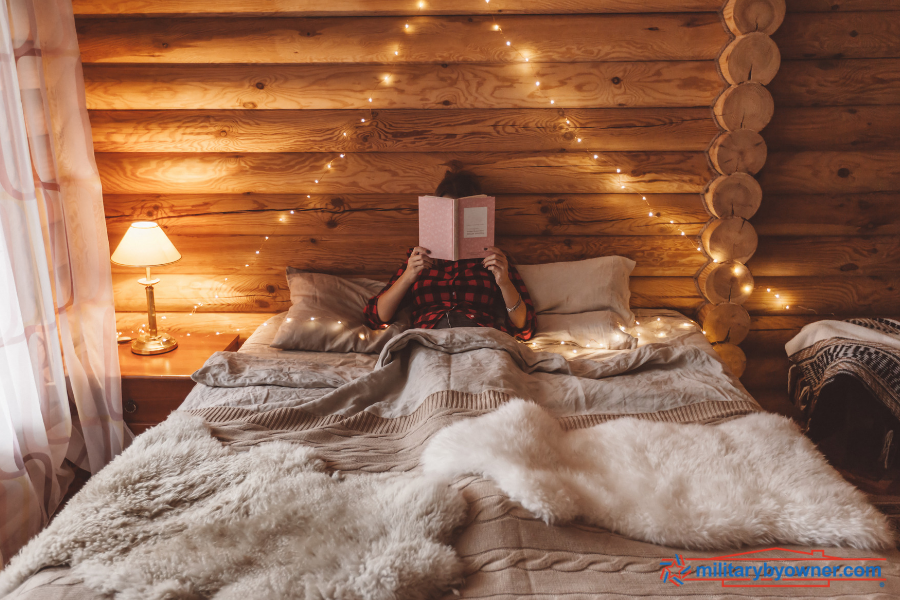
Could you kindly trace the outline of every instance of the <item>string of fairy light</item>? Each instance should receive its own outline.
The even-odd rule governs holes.
[[[560,118],[561,131],[572,133],[576,145],[586,148],[590,145],[584,130],[555,98],[543,88],[531,56],[517,43],[513,36],[506,32],[492,15],[491,30],[498,35],[498,43],[508,48],[524,63],[528,65],[534,85],[534,93],[548,105],[556,108]],[[361,93],[369,112],[364,116],[355,117],[339,128],[340,138],[349,138],[348,132],[355,133],[361,126],[370,126],[376,117],[373,110],[375,93],[392,83],[392,75],[388,73],[375,78],[374,83],[370,89]],[[698,236],[690,235],[672,218],[655,209],[645,193],[633,192],[647,207],[648,217],[656,219],[671,226],[698,252],[703,252],[703,246]],[[276,233],[280,225],[290,223],[289,215],[295,215],[295,208],[283,212],[273,224],[268,234],[263,236],[256,250],[243,264],[249,270],[261,257],[267,241]],[[586,149],[582,152],[604,166],[613,169],[618,176],[617,189],[628,194],[627,175],[623,174],[621,166],[615,166],[603,152]],[[332,156],[323,163],[320,173],[310,175],[311,187],[317,187],[331,174],[335,173],[335,162],[345,159],[348,153],[346,149],[342,152],[330,152]],[[765,290],[777,303],[781,303],[781,293],[768,285]],[[403,25],[401,33],[414,35],[415,29],[408,17]],[[395,57],[399,57],[403,49],[402,43],[398,42],[392,52]],[[198,301],[193,307],[191,315],[204,308],[204,303]],[[425,7],[425,2],[418,1],[418,15]],[[786,310],[792,307],[785,302],[781,307]],[[816,312],[812,309],[795,305],[799,308]],[[312,194],[306,194],[308,200]],[[760,289],[761,285],[753,288]]]

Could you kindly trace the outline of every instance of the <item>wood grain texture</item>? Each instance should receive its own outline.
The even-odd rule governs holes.
[[[768,194],[759,211],[751,221],[761,236],[846,236],[869,235],[900,235],[900,192],[877,192],[871,193],[818,195],[810,194]]]
[[[160,273],[160,282],[156,287],[156,299],[158,314],[165,317],[166,328],[177,312],[196,314],[182,318],[198,323],[199,332],[222,331],[228,327],[244,336],[244,327],[249,328],[256,315],[263,314],[262,321],[273,313],[285,311],[290,307],[290,297],[283,271],[277,274],[256,273],[237,275],[227,275]],[[691,315],[703,302],[691,277],[648,277],[634,276],[630,278],[631,306],[639,308],[672,308]],[[146,303],[142,287],[136,282],[140,274],[112,274],[116,311],[131,311],[134,315],[134,323],[146,323],[140,318],[141,310],[146,317]],[[224,323],[218,316],[207,316],[207,312],[229,317]],[[195,331],[174,326],[172,331]],[[364,270],[354,276],[371,275]],[[245,321],[240,315],[249,313]]]
[[[779,107],[770,123],[765,130],[764,135],[768,148],[773,151],[786,150],[884,150],[889,149],[900,150],[900,104],[881,106],[811,107]]]
[[[885,150],[833,152],[811,150],[799,152],[773,152],[758,177],[765,196],[770,193],[804,193],[843,194],[900,190],[900,150]]]
[[[612,15],[444,16],[329,18],[266,18],[212,19],[208,17],[172,19],[137,19],[131,18],[79,19],[76,24],[83,63],[221,64],[298,64],[321,63],[389,64],[418,63],[518,63],[523,61],[558,62],[667,60],[712,60],[729,38],[715,13],[657,13]]]
[[[753,32],[760,32],[770,35],[778,29],[785,17],[785,0],[726,0],[722,9],[722,16],[730,31],[736,35],[747,34]]]
[[[900,5],[894,4],[895,12],[860,12],[833,14],[796,14],[788,15],[782,26],[772,37],[777,44],[784,60],[799,59],[880,58],[900,58]]]
[[[772,80],[778,71],[781,61],[779,49],[769,36],[759,31],[736,37],[722,52],[718,58],[718,62],[722,75],[729,83],[734,85],[746,82],[755,82],[766,85]]]
[[[705,304],[698,313],[698,317],[702,325],[704,333],[711,343],[719,343],[726,342],[734,344],[741,344],[750,331],[751,319],[745,308],[737,304],[727,303],[716,304]]]
[[[117,240],[133,220],[157,220],[168,234],[225,235],[245,234],[249,231],[289,231],[295,235],[319,235],[327,233],[369,234],[374,229],[386,235],[415,235],[417,231],[418,196],[414,195],[312,195],[228,195],[109,195],[104,196],[110,239]],[[676,235],[682,230],[691,235],[699,234],[709,217],[694,194],[656,194],[646,196],[654,212],[652,218],[646,204],[633,194],[594,194],[572,195],[497,195],[496,231],[501,235]]]
[[[706,108],[628,108],[559,110],[546,109],[452,109],[437,111],[408,110],[349,110],[225,110],[91,111],[90,116],[95,152],[322,152],[505,151],[513,148],[520,151],[558,151],[575,149],[578,136],[607,151],[704,150],[719,131]],[[367,119],[367,127],[355,127],[362,117]]]
[[[407,249],[417,244],[418,234],[401,237],[383,237],[374,232],[365,237],[336,234],[319,236],[283,235],[270,235],[268,241],[264,232],[254,235],[168,235],[169,239],[182,254],[182,260],[154,271],[161,279],[168,273],[203,273],[213,270],[221,277],[245,273],[283,273],[286,266],[347,276],[364,273],[377,278],[388,278],[404,263]],[[578,260],[614,254],[630,257],[638,263],[633,273],[638,276],[690,276],[704,264],[705,259],[690,242],[679,236],[504,236],[495,238],[497,245],[505,250],[516,263],[531,264]],[[113,265],[113,273],[136,273],[134,268]]]
[[[770,121],[774,112],[774,102],[770,94],[763,85],[755,82],[749,82],[738,85],[732,86],[724,91],[716,101],[713,109],[716,119],[720,126],[729,131],[741,129],[747,129],[758,132],[764,128]]]
[[[841,59],[837,60],[783,60],[779,72],[768,87],[779,110],[784,107],[803,106],[900,105],[900,59]]]
[[[728,261],[720,263],[709,261],[696,275],[697,287],[708,301],[713,304],[731,303],[736,304],[744,304],[754,290],[754,280],[751,272],[742,262]]]
[[[710,213],[717,218],[738,217],[749,219],[758,211],[762,200],[762,190],[754,177],[745,173],[735,173],[730,175],[718,177],[710,183],[704,194],[704,201]]]
[[[898,293],[900,293],[900,274],[892,274],[883,276],[859,277],[756,277],[756,289],[744,305],[755,319],[759,315],[805,315],[896,314]],[[766,293],[767,288],[772,289],[774,293]],[[780,298],[773,297],[775,292],[779,293]],[[790,310],[783,307],[790,306]]]
[[[887,235],[883,236],[863,236],[841,237],[822,236],[814,237],[761,237],[756,254],[746,264],[756,276],[810,276],[814,275],[836,277],[900,274],[900,236]]]
[[[258,327],[276,312],[271,313],[259,312],[196,312],[192,314],[185,312],[158,313],[159,322],[164,324],[166,330],[178,339],[187,338],[202,340],[211,339],[217,341],[216,332],[220,332],[218,338],[227,334],[238,334],[242,343]],[[116,329],[130,335],[137,332],[142,325],[147,325],[147,312],[116,312]],[[120,284],[117,282],[116,286],[117,292]],[[120,285],[128,285],[124,282]]]
[[[312,0],[72,0],[75,15],[246,15],[267,14],[283,16],[365,16],[378,15],[463,14],[561,14],[665,12],[688,12],[717,11],[721,6],[721,0],[520,0],[513,4],[499,8],[481,0],[456,0],[451,3],[430,2],[420,9],[416,3],[406,0],[335,0],[326,3]]]
[[[691,107],[710,106],[722,87],[713,61],[650,61],[642,62],[619,62],[484,64],[390,65],[374,68],[369,65],[258,66],[254,65],[84,65],[87,105],[88,109],[121,110],[197,109],[285,109],[483,108],[548,108],[553,98],[557,107],[574,108],[627,107]]]
[[[96,158],[103,186],[106,193],[334,193],[432,193],[448,168],[456,164],[471,169],[481,178],[482,187],[494,193],[614,193],[623,191],[681,193],[700,192],[710,176],[704,153],[697,152],[598,153],[598,159],[588,152],[568,153],[373,153],[347,154],[343,160],[336,154],[304,153],[228,154],[172,153],[98,153]]]
[[[701,235],[702,245],[708,256],[721,263],[732,261],[744,263],[753,256],[756,251],[758,243],[758,236],[752,225],[746,220],[740,217],[726,217],[724,218],[711,220]]]
[[[787,12],[842,12],[865,11],[887,11],[896,10],[896,0],[789,0],[787,3]]]
[[[728,175],[740,172],[754,174],[762,168],[767,158],[767,148],[764,140],[759,133],[746,129],[741,129],[734,131],[726,131],[719,135],[711,144],[708,152],[711,163],[721,174]]]

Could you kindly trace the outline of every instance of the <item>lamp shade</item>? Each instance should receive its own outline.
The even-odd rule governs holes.
[[[181,255],[174,246],[156,222],[133,222],[128,229],[111,257],[111,261],[116,264],[125,266],[146,267],[163,265],[175,262],[181,259]]]

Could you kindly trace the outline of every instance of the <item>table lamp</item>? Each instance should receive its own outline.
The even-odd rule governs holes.
[[[141,355],[154,355],[168,352],[177,348],[177,341],[166,332],[158,332],[157,327],[153,284],[159,283],[159,279],[151,279],[150,267],[170,264],[182,259],[180,254],[156,222],[133,222],[110,258],[114,264],[125,266],[144,267],[146,277],[137,281],[145,286],[148,308],[148,332],[141,331],[140,335],[132,341],[131,352]]]

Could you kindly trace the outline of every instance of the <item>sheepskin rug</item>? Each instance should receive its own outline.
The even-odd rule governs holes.
[[[585,429],[564,431],[555,419],[535,404],[515,399],[491,414],[454,424],[440,431],[427,445],[422,461],[426,473],[448,477],[477,474],[494,480],[507,495],[546,523],[564,523],[578,519],[646,542],[692,549],[721,549],[752,545],[791,544],[822,547],[845,546],[875,550],[893,545],[893,536],[886,518],[869,504],[863,494],[841,478],[789,419],[770,414],[756,414],[714,425],[670,424],[623,418]]]
[[[323,473],[324,465],[309,448],[278,441],[262,444],[238,453],[214,440],[200,418],[175,413],[163,424],[138,437],[131,447],[93,478],[43,532],[23,548],[0,575],[0,597],[18,587],[23,580],[44,566],[69,564],[91,589],[125,600],[215,597],[224,600],[316,598],[365,599],[420,599],[442,594],[461,584],[462,562],[447,542],[448,535],[465,519],[466,505],[462,497],[442,480],[415,475],[364,475],[339,478]]]

